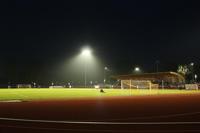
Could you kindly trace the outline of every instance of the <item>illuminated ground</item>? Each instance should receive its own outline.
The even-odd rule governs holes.
[[[45,88],[47,89],[0,89],[0,101],[11,100],[48,100],[71,99],[90,98],[112,97],[127,96],[131,96],[150,95],[157,95],[176,94],[192,94],[199,93],[200,95],[200,91],[192,90],[188,91],[188,90],[143,90],[135,90],[137,89],[132,90],[126,89],[128,90],[116,89],[104,89],[105,93],[101,93],[100,94],[99,89],[79,89],[75,88],[71,89],[66,88],[64,89],[59,89],[57,88],[51,89]]]

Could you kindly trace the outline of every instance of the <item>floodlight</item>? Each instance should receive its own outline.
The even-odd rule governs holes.
[[[108,67],[104,67],[104,70],[108,70]]]
[[[88,48],[86,48],[82,50],[82,55],[87,56],[91,55],[91,50]]]
[[[139,67],[135,67],[135,71],[138,72],[140,71],[140,68]]]
[[[196,80],[198,76],[197,75],[196,73],[194,76],[194,77]]]

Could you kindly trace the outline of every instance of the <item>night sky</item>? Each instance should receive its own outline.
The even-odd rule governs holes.
[[[89,1],[85,0],[54,0],[43,1],[37,0],[16,0],[1,3],[0,39],[0,83],[15,82],[20,83],[36,81],[42,83],[48,83],[54,81],[65,81],[69,80],[69,75],[65,77],[61,74],[63,70],[60,66],[78,54],[83,46],[87,45],[91,47],[95,56],[100,60],[102,66],[107,66],[112,70],[112,74],[128,74],[136,66],[140,66],[143,72],[156,72],[156,61],[159,61],[159,71],[176,71],[178,65],[194,62],[197,68],[200,61],[200,54],[199,50],[200,40],[200,11],[199,4],[189,1],[137,0],[101,0],[97,1],[93,0]]]

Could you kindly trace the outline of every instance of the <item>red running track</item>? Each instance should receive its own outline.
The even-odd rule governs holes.
[[[85,124],[77,123],[35,122],[14,121],[6,120],[0,120],[0,133],[17,132],[43,133],[64,132],[68,132],[72,133],[77,132],[79,133],[86,132],[146,132],[200,132],[200,110],[200,94],[190,94],[186,95],[171,95],[149,96],[122,97],[104,98],[79,99],[75,100],[66,100],[31,101],[16,103],[0,103],[0,118],[14,118],[18,119],[39,120],[61,121],[96,122],[116,122],[119,124]],[[182,122],[191,122],[185,124]],[[176,124],[169,124],[174,122]],[[147,124],[141,124],[145,122]],[[168,124],[165,122],[170,122]],[[150,123],[154,122],[154,124]]]

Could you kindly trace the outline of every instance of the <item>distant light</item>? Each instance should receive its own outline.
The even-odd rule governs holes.
[[[104,67],[104,70],[108,70],[108,67]]]
[[[99,89],[101,87],[98,85],[93,86],[96,88],[94,89]]]
[[[140,68],[139,67],[135,67],[135,71],[138,72],[140,71]]]
[[[196,73],[194,76],[196,80],[198,76],[197,75]]]
[[[194,65],[193,61],[192,63],[190,63],[191,66],[195,66]]]

